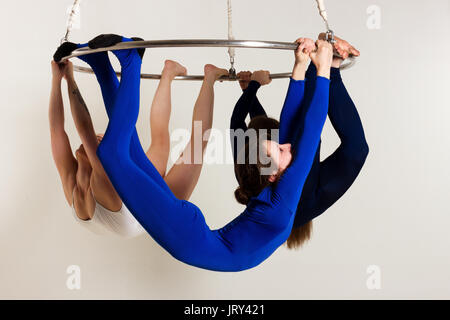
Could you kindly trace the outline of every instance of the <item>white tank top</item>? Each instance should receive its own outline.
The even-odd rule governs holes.
[[[79,223],[94,233],[99,235],[114,234],[127,238],[133,238],[145,233],[145,230],[128,210],[124,203],[120,210],[116,212],[111,211],[105,208],[94,199],[96,204],[95,206],[93,218],[89,220],[82,220],[77,216],[73,203],[72,206],[72,211],[75,218]]]

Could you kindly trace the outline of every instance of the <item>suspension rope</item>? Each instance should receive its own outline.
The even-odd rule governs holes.
[[[232,30],[232,5],[231,0],[227,0],[227,4],[228,6],[227,10],[228,14],[228,40],[235,40]],[[229,71],[230,77],[235,78],[236,78],[236,71],[234,67],[235,59],[235,48],[233,47],[228,47],[228,52],[230,60],[230,64],[231,66]]]
[[[334,33],[331,29],[329,25],[327,12],[326,9],[324,2],[324,0],[316,0],[318,7],[319,13],[323,20],[325,24],[326,28],[326,40],[333,44],[336,42],[334,37]]]
[[[235,62],[235,48],[262,48],[273,49],[294,50],[299,46],[294,43],[271,42],[267,41],[241,40],[237,41],[234,39],[232,27],[232,0],[227,0],[228,10],[228,40],[213,39],[195,40],[169,40],[129,42],[116,45],[116,50],[125,49],[164,47],[228,47],[228,51],[231,67],[229,70],[229,76],[223,79],[233,81],[238,80],[234,66]],[[76,19],[79,18],[81,0],[74,0],[67,22],[67,27],[65,35],[61,40],[61,43],[68,42],[71,31],[75,28]],[[335,43],[334,32],[330,29],[327,12],[324,4],[324,0],[315,0],[317,4],[319,12],[326,26],[326,40],[333,44]],[[62,61],[82,55],[97,52],[100,50],[96,49],[83,48],[75,50],[73,53],[63,58]],[[204,76],[196,76],[188,75],[176,77],[176,80],[202,80]],[[348,59],[350,61],[341,65],[340,69],[346,69],[354,65],[356,61],[354,57],[350,55]],[[288,78],[292,74],[288,73],[272,74],[272,79]],[[141,74],[141,77],[147,79],[160,79],[161,75],[155,74]],[[74,66],[74,70],[82,72],[88,72],[92,73],[92,69],[78,66]],[[107,51],[105,48],[100,51]],[[121,73],[117,72],[118,76]]]
[[[80,11],[80,6],[81,0],[74,0],[74,2],[69,15],[67,22],[67,27],[65,35],[61,40],[61,43],[67,42],[69,39],[70,34],[73,28],[74,28],[75,22],[79,15]]]

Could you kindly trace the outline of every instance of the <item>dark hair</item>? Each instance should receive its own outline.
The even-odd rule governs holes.
[[[265,166],[260,161],[258,156],[255,164],[251,163],[249,159],[252,146],[248,143],[246,143],[244,148],[240,152],[245,152],[245,157],[242,164],[235,163],[235,171],[239,186],[234,193],[237,201],[242,204],[247,205],[251,197],[257,196],[264,188],[271,184],[268,175],[261,175],[260,169]],[[275,119],[264,116],[257,116],[251,120],[248,126],[248,129],[252,129],[256,131],[256,141],[260,141],[260,130],[264,129],[267,130],[267,140],[271,140],[271,129],[279,129],[279,122]],[[257,148],[261,147],[258,144]]]
[[[290,235],[286,242],[287,248],[290,249],[298,249],[311,238],[312,234],[313,225],[312,220],[299,227],[294,227],[291,231]]]
[[[257,116],[252,119],[249,123],[248,128],[251,129],[257,130],[264,129],[268,130],[268,134],[270,134],[270,130],[275,129],[279,129],[281,123],[277,120],[266,116]]]
[[[251,147],[249,143],[246,143],[244,148],[239,152],[245,152],[244,164],[235,164],[235,172],[238,180],[239,186],[234,193],[236,200],[243,205],[247,205],[249,202],[251,197],[255,197],[266,187],[273,183],[269,181],[270,176],[266,175],[261,175],[261,168],[266,167],[257,159],[257,164],[251,164],[249,160],[250,149]],[[312,232],[312,221],[309,222],[301,226],[292,229],[289,237],[286,242],[288,249],[296,249],[300,247],[311,238]],[[267,140],[271,140],[271,129],[279,129],[280,122],[266,116],[259,116],[252,119],[247,128],[256,130],[257,141],[259,141],[259,134],[261,129],[267,129]]]

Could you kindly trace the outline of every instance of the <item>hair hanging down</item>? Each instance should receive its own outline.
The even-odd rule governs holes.
[[[249,202],[251,197],[255,197],[266,187],[270,185],[269,176],[260,174],[260,169],[265,166],[257,159],[257,164],[250,164],[249,157],[251,147],[247,142],[244,148],[239,152],[245,152],[245,159],[243,164],[235,164],[235,170],[239,185],[239,186],[234,193],[236,200],[243,205],[247,205]],[[312,221],[311,221],[297,228],[293,228],[286,243],[288,249],[298,249],[311,238],[312,232]],[[259,142],[259,129],[267,129],[267,140],[271,139],[270,129],[279,129],[280,122],[274,119],[264,116],[259,116],[252,119],[247,128],[256,130],[257,137]]]
[[[247,205],[251,197],[257,196],[264,188],[271,184],[268,175],[260,175],[260,169],[265,166],[260,161],[259,157],[257,157],[257,163],[251,164],[249,159],[251,148],[258,148],[261,146],[252,146],[246,143],[244,148],[238,152],[245,152],[244,164],[235,164],[235,172],[238,180],[239,186],[234,192],[236,200],[243,205]],[[271,130],[275,129],[279,129],[279,121],[265,116],[257,116],[252,119],[248,125],[248,129],[252,129],[256,131],[256,136],[258,142],[261,134],[259,130],[267,130],[267,140],[271,140]]]
[[[289,237],[286,242],[287,248],[290,249],[298,249],[302,247],[307,241],[309,241],[312,235],[313,225],[312,220],[299,227],[294,228],[292,229]]]

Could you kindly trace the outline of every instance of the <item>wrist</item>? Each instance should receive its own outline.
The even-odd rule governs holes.
[[[205,76],[204,79],[204,84],[208,85],[213,87],[216,81],[217,81],[219,80],[214,77]]]
[[[317,76],[321,76],[330,79],[331,67],[331,65],[327,64],[325,65],[318,65],[316,66],[317,70]]]
[[[301,61],[297,61],[297,59],[294,64],[294,67],[302,67],[306,68],[308,60]]]
[[[307,69],[306,68],[308,60],[307,59],[303,61],[299,60],[296,60],[294,64],[294,68],[303,68]]]
[[[317,76],[323,77],[329,79],[330,79],[330,69],[328,68],[329,69],[321,68],[323,69],[318,69],[317,72]]]

